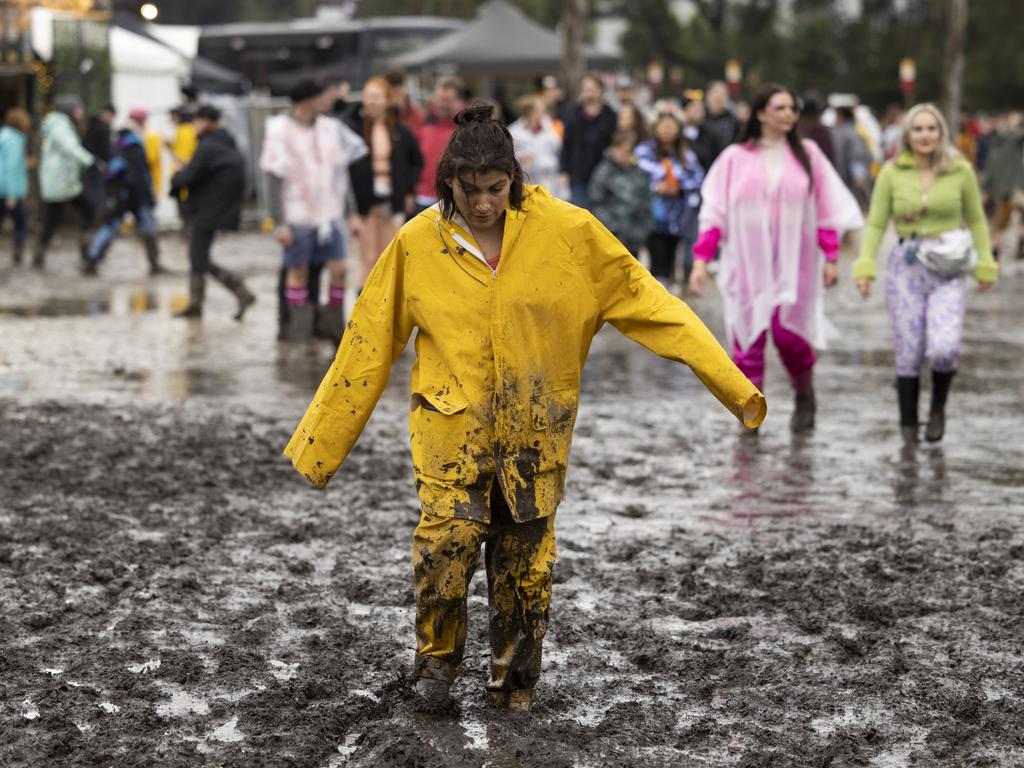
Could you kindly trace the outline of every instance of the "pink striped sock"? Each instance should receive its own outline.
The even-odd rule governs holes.
[[[329,289],[329,297],[328,304],[331,305],[343,304],[345,293],[345,288],[331,285]]]
[[[286,297],[286,303],[290,306],[298,306],[308,304],[308,288],[304,287],[286,287],[285,295]]]

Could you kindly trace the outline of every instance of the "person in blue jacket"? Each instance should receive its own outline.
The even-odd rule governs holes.
[[[5,116],[3,127],[0,127],[0,229],[8,215],[13,221],[13,238],[12,258],[15,266],[22,262],[27,231],[25,203],[28,192],[27,137],[31,124],[30,115],[22,108],[15,107],[8,110]]]
[[[652,138],[638,146],[635,151],[638,166],[649,174],[655,227],[647,242],[651,260],[651,273],[668,287],[675,281],[676,252],[680,242],[690,247],[696,239],[696,224],[700,203],[700,188],[705,174],[696,155],[687,145],[680,121],[670,113],[663,113],[655,120]],[[688,251],[684,258],[683,286],[693,261]]]

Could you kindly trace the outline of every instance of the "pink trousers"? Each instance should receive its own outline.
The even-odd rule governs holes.
[[[771,334],[781,359],[791,378],[795,389],[800,392],[810,387],[810,372],[816,360],[815,352],[810,344],[801,337],[783,327],[780,322],[777,308],[773,315],[771,325]],[[767,332],[763,332],[750,347],[744,350],[733,340],[733,359],[737,366],[759,389],[763,388],[765,357],[765,350],[767,343]]]

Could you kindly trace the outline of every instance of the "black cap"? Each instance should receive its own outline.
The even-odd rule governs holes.
[[[195,114],[196,118],[210,120],[216,122],[220,120],[222,115],[221,111],[217,107],[207,104],[202,104],[197,110]]]
[[[305,79],[298,82],[290,91],[289,96],[292,103],[299,103],[311,99],[320,97],[324,93],[324,88],[314,80],[310,79]]]

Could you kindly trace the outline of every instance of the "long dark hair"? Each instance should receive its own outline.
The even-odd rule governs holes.
[[[762,137],[761,123],[757,116],[759,112],[764,111],[773,97],[780,93],[787,93],[792,99],[795,107],[799,110],[799,102],[794,92],[785,86],[770,83],[757,92],[750,106],[750,116],[739,138],[740,142],[756,141]],[[785,137],[787,144],[807,174],[811,188],[814,182],[811,163],[805,148],[797,131],[797,125],[795,124]]]
[[[467,173],[484,173],[490,171],[500,171],[508,174],[511,179],[509,203],[514,210],[522,210],[524,191],[523,171],[515,156],[513,140],[507,128],[495,118],[492,104],[474,101],[454,117],[456,127],[440,160],[436,171],[435,192],[440,204],[441,215],[449,220],[456,210],[453,192],[449,183]]]
[[[686,158],[686,151],[688,147],[688,143],[683,133],[683,126],[680,120],[670,112],[662,112],[655,119],[652,125],[651,136],[656,155],[659,159],[669,157],[676,157],[683,165],[687,165]],[[677,137],[671,146],[667,146],[660,141],[657,136],[657,127],[664,120],[671,120],[677,130]]]

